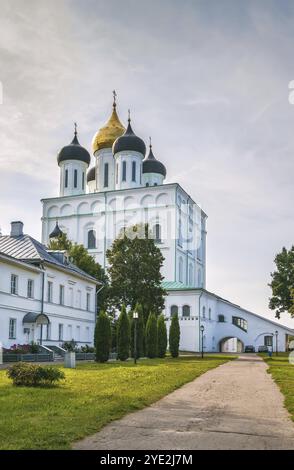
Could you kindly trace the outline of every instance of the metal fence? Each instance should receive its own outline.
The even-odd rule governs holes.
[[[53,359],[53,354],[18,354],[12,353],[14,354],[7,353],[3,353],[3,363],[16,362],[53,362],[54,358]]]

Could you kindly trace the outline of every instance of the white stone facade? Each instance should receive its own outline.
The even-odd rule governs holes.
[[[158,244],[165,259],[162,272],[166,280],[181,282],[192,287],[205,287],[206,281],[206,215],[201,209],[178,184],[167,184],[148,187],[143,187],[83,194],[72,197],[63,197],[43,199],[42,236],[42,242],[46,244],[58,218],[60,229],[67,233],[68,237],[75,242],[83,244],[103,267],[107,267],[106,252],[123,227],[131,226],[137,223],[148,223],[155,237],[159,235]],[[89,233],[94,231],[96,242],[95,248],[89,242]],[[159,225],[159,234],[156,233],[156,225]]]
[[[43,345],[56,345],[61,346],[64,341],[76,341],[79,346],[87,344],[93,345],[95,322],[96,298],[96,283],[89,279],[85,279],[71,272],[44,263],[42,268],[36,267],[29,263],[20,261],[14,258],[0,254],[0,341],[5,348],[9,348],[15,344],[27,344],[33,341],[40,344],[41,338]],[[24,323],[24,318],[29,313],[44,315],[49,319],[49,325],[45,324],[41,327],[41,321],[29,323]],[[49,281],[51,293],[49,298],[48,285]]]
[[[200,326],[204,326],[203,337],[203,346],[204,352],[243,352],[246,346],[253,346],[257,353],[259,347],[270,346],[275,353],[277,346],[279,351],[286,351],[289,343],[289,336],[293,335],[293,330],[248,311],[214,294],[202,289],[176,288],[167,285],[168,293],[166,301],[164,314],[169,328],[172,314],[176,309],[178,313],[181,332],[180,349],[184,351],[202,351],[202,338]]]

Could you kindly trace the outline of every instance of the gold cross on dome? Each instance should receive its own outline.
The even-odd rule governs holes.
[[[113,104],[116,105],[116,100],[117,94],[115,90],[113,90]]]

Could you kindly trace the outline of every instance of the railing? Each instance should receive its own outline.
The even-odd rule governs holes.
[[[16,354],[4,353],[3,356],[3,361],[4,363],[17,362],[52,362],[53,360],[53,353],[51,354]]]
[[[87,353],[77,352],[76,355],[76,360],[95,360],[95,353]]]

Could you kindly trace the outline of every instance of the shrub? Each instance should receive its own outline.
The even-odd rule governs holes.
[[[158,357],[163,358],[164,358],[166,354],[167,344],[167,332],[165,320],[163,315],[160,315],[158,319],[157,325],[158,331]]]
[[[20,386],[27,386],[31,387],[38,386],[50,386],[59,381],[65,378],[65,376],[63,372],[56,368],[52,367],[35,365],[20,362],[10,367],[7,371],[7,376],[13,381],[13,385]]]
[[[131,321],[131,356],[134,357],[134,345],[135,325],[135,321],[137,321],[137,359],[144,356],[144,341],[145,337],[144,316],[142,307],[140,304],[136,304],[135,310],[138,314],[138,319],[136,320],[133,319],[133,312],[131,312],[131,317],[130,315]]]
[[[179,353],[180,332],[179,320],[178,319],[178,314],[176,314],[172,316],[172,318],[169,333],[169,349],[171,354],[174,358],[178,357]]]
[[[95,331],[95,350],[96,356],[95,358],[97,362],[105,362],[109,359],[109,355],[111,346],[111,325],[110,320],[108,316],[105,312],[101,311],[99,314],[96,324]]]
[[[30,344],[30,352],[33,354],[37,354],[39,351],[39,347],[37,343],[34,343],[33,340]]]
[[[129,319],[127,314],[125,305],[123,305],[118,321],[117,328],[117,349],[118,359],[125,361],[129,357],[130,347],[130,326]]]
[[[80,351],[83,353],[93,353],[95,352],[95,348],[88,345],[83,345],[85,346],[81,346]]]
[[[146,354],[148,358],[155,358],[157,355],[157,344],[158,338],[157,325],[157,321],[156,317],[154,313],[150,313],[147,321],[146,328],[145,338],[146,346]]]
[[[72,339],[71,341],[67,341],[62,344],[62,348],[69,352],[75,352],[77,348],[77,342],[76,342]]]

